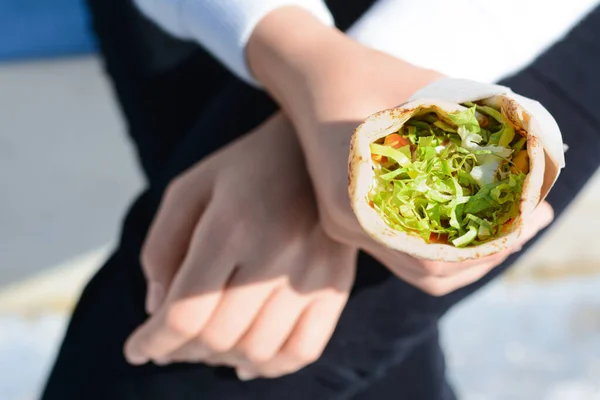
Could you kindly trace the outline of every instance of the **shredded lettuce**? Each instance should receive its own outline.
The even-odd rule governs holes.
[[[498,158],[489,158],[480,164],[473,167],[470,174],[480,187],[489,184],[493,182],[500,166],[502,160]]]
[[[527,141],[515,137],[515,131],[500,112],[491,107],[469,104],[465,110],[446,114],[439,111],[422,113],[410,119],[397,133],[408,138],[411,144],[396,148],[385,144],[383,139],[371,145],[371,152],[374,158],[374,181],[369,197],[373,206],[391,228],[421,236],[426,242],[442,240],[451,245],[462,247],[482,243],[500,235],[504,225],[511,222],[518,214],[522,188],[525,177],[518,169],[510,168],[513,151],[524,149]],[[489,121],[485,119],[485,129],[480,126],[476,113],[480,113],[490,117]]]
[[[401,166],[406,166],[411,164],[410,158],[403,152],[388,146],[378,145],[380,144],[373,143],[371,146],[371,150],[372,154],[380,155],[385,156],[393,160]]]
[[[516,154],[521,150],[522,150],[525,144],[527,139],[524,137],[523,137],[519,139],[512,145],[512,147],[514,154]]]
[[[494,155],[503,158],[507,158],[512,153],[512,149],[499,145],[480,145],[483,139],[481,136],[468,130],[463,126],[458,127],[458,133],[462,140],[462,147],[470,151],[478,156],[478,160],[481,162],[486,159],[485,155]]]
[[[475,114],[476,110],[476,106],[468,108],[467,110],[448,114],[449,119],[458,127],[462,127],[471,132],[475,134],[479,133],[481,129],[478,121]]]
[[[492,144],[497,144],[504,147],[508,147],[515,135],[514,129],[512,125],[508,122],[500,112],[491,107],[487,106],[476,106],[476,109],[480,112],[485,114],[495,119],[502,127],[499,131],[491,135],[489,141]]]
[[[470,229],[463,235],[457,238],[452,240],[452,243],[457,247],[463,247],[475,240],[478,234],[478,229],[471,225],[467,228]]]

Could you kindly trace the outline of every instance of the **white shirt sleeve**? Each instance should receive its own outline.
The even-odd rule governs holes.
[[[252,85],[259,86],[247,67],[245,55],[245,48],[248,40],[257,23],[271,11],[284,6],[300,6],[311,12],[324,23],[328,25],[334,25],[333,19],[323,0],[134,0],[141,11],[168,32],[177,37],[194,40],[201,44],[236,75]]]
[[[598,0],[574,0],[550,2],[546,0],[505,0],[498,2],[482,0],[380,0],[349,30],[349,35],[366,45],[403,59],[415,65],[437,70],[450,76],[488,82],[495,81],[517,71],[531,62],[547,48],[564,35],[597,4]],[[141,10],[170,33],[178,37],[195,40],[201,44],[235,74],[253,85],[259,86],[248,69],[245,57],[245,47],[252,31],[258,22],[271,11],[282,6],[293,5],[304,7],[328,25],[333,25],[333,19],[323,0],[135,0]]]
[[[500,2],[485,0],[379,0],[347,33],[363,44],[400,58],[416,65],[436,70],[452,77],[477,80],[483,82],[492,82],[516,72],[530,63],[546,49],[562,37],[581,19],[597,5],[598,0],[577,0],[559,1],[537,0],[504,0]]]

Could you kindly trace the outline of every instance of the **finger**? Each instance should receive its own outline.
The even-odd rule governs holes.
[[[440,276],[417,274],[411,271],[407,271],[401,278],[416,287],[433,296],[443,296],[479,280],[508,257],[509,253],[505,252],[504,258],[497,259],[491,262],[480,264],[448,276]]]
[[[447,276],[448,267],[454,267],[453,263],[417,259],[404,253],[385,247],[381,245],[377,245],[368,249],[369,254],[371,255],[396,275],[404,279],[407,274],[414,276]],[[462,269],[481,263],[476,261],[470,260]]]
[[[411,272],[411,276],[423,276],[448,277],[460,272],[480,265],[499,264],[512,252],[511,248],[485,257],[457,262],[449,262],[419,259],[398,251],[390,249],[377,243],[373,246],[369,246],[367,250],[371,255],[387,267],[398,276],[404,278],[407,273]]]
[[[409,256],[403,258],[395,257],[394,253],[388,251],[375,248],[371,254],[380,262],[391,270],[401,279],[425,292],[436,296],[440,296],[448,293],[458,286],[458,282],[471,281],[476,280],[490,270],[504,260],[510,254],[508,251],[488,258],[487,262],[481,263],[469,263],[470,268],[465,268],[456,272],[452,275],[436,275],[431,273],[420,267],[414,268],[415,259]],[[474,268],[476,271],[469,271]],[[401,263],[397,262],[401,259]]]
[[[195,232],[190,245],[190,249],[180,269],[175,276],[165,302],[149,320],[134,332],[127,342],[125,348],[125,355],[131,363],[140,364],[150,359],[159,361],[197,335],[211,316],[221,297],[223,289],[234,268],[235,262],[234,253],[222,250],[227,244],[228,235],[224,225],[219,223],[218,218],[211,217],[209,209],[206,216]]]
[[[255,276],[252,282],[251,274],[256,268],[246,267],[239,270],[230,281],[221,298],[220,302],[199,335],[171,354],[169,358],[175,361],[201,361],[210,357],[214,359],[219,355],[224,356],[219,359],[232,361],[235,357],[224,357],[225,353],[229,352],[246,332],[265,303],[281,283],[281,279],[275,280],[261,280],[260,276]]]
[[[522,232],[515,249],[516,251],[520,250],[520,247],[535,237],[539,231],[547,227],[554,219],[554,210],[548,202],[544,201],[538,205],[538,206],[524,224]]]
[[[250,261],[245,267],[239,268],[230,280],[219,304],[200,334],[170,356],[175,360],[189,361],[190,360],[230,364],[240,361],[241,357],[235,352],[230,351],[249,329],[251,325],[263,307],[277,292],[278,288],[284,285],[289,278],[287,274],[282,275],[280,266],[285,266],[285,270],[293,270],[298,261],[303,259],[302,249],[297,246],[288,246],[285,250],[273,251],[255,251],[254,260]]]
[[[255,371],[259,376],[270,377],[278,377],[295,372],[314,362],[320,357],[331,337],[347,300],[348,293],[331,290],[309,304],[298,321],[291,334],[277,355],[270,361],[259,366]],[[239,367],[242,376],[248,372]],[[244,375],[248,377],[253,375]]]
[[[235,368],[241,364],[239,360],[232,356],[231,353],[222,353],[220,354],[215,354],[196,360],[189,357],[184,357],[177,359],[171,355],[165,361],[161,363],[157,363],[157,365],[166,365],[174,363],[178,363],[203,364],[214,367],[218,367],[222,366]]]
[[[214,367],[218,367],[222,366],[226,367],[235,368],[241,365],[240,361],[236,358],[230,353],[225,353],[223,354],[216,354],[212,356],[207,357],[201,361],[203,364]]]
[[[141,252],[141,261],[148,286],[146,301],[146,309],[149,314],[153,313],[161,304],[172,279],[183,260],[188,250],[188,245],[193,234],[194,229],[210,199],[212,182],[207,178],[197,179],[191,185],[189,173],[178,178],[171,183],[165,192],[158,211],[149,231]]]
[[[542,229],[552,222],[554,214],[552,207],[546,202],[542,202],[526,222],[515,248],[508,249],[499,253],[479,259],[469,260],[459,263],[452,263],[423,260],[417,260],[409,256],[403,257],[379,246],[370,248],[370,253],[383,264],[387,266],[400,278],[432,295],[443,295],[480,279],[496,266],[500,264],[513,252],[518,250],[520,246],[530,240]]]
[[[481,265],[500,264],[511,252],[510,248],[491,255],[476,259],[471,259],[459,262],[448,262],[428,260],[416,260],[419,269],[426,275],[440,277],[450,277],[461,272]]]
[[[288,285],[284,285],[273,294],[265,304],[248,330],[236,345],[233,351],[243,364],[249,368],[265,363],[274,357],[290,335],[302,313],[311,300],[308,295],[300,294]]]

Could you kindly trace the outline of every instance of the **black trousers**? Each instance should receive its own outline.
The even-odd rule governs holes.
[[[505,271],[520,255],[515,255],[478,282],[443,297],[432,297],[398,279],[365,253],[359,257],[357,278],[350,299],[332,339],[320,360],[295,374],[274,380],[238,381],[230,369],[187,364],[132,367],[122,357],[122,344],[132,330],[146,318],[144,310],[145,284],[138,259],[141,245],[165,187],[169,180],[204,157],[257,125],[276,110],[276,106],[264,93],[254,90],[237,80],[196,45],[171,38],[139,15],[128,0],[90,0],[89,4],[107,71],[111,79],[149,185],[131,207],[124,222],[119,245],[112,256],[85,288],[75,311],[43,395],[44,400],[97,399],[116,400],[257,399],[318,400],[325,399],[382,400],[386,399],[449,400],[455,397],[445,379],[444,357],[438,342],[438,321],[448,309]],[[600,151],[600,75],[600,12],[598,8],[567,36],[527,68],[502,82],[518,92],[541,101],[558,120],[570,149],[567,154],[567,166],[548,199],[559,217],[597,168]],[[366,10],[372,1],[337,0],[328,2],[341,29],[345,29]]]

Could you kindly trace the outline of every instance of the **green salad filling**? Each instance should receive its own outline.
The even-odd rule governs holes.
[[[523,184],[529,169],[529,162],[526,146],[526,137],[519,136],[501,110],[480,104],[466,103],[464,111],[448,113],[437,107],[422,109],[411,117],[399,131],[372,143],[370,149],[374,167],[374,180],[369,196],[371,206],[375,208],[391,228],[420,236],[427,242],[443,243],[460,247],[480,244],[495,238],[510,228],[518,214]]]

